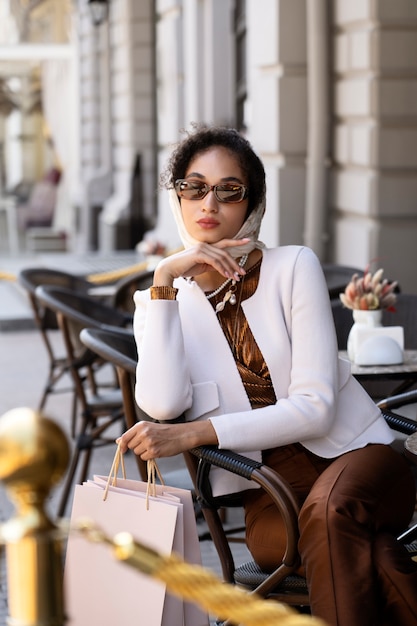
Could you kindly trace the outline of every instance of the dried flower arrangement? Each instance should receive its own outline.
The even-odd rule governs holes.
[[[393,311],[396,300],[395,290],[398,284],[396,281],[390,283],[387,279],[383,279],[383,274],[384,270],[380,268],[372,275],[367,267],[362,277],[355,273],[346,287],[344,293],[340,293],[340,299],[346,308],[357,310],[372,310],[385,309]]]

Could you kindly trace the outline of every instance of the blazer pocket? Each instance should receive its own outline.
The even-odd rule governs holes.
[[[208,382],[193,384],[193,399],[191,408],[186,411],[186,420],[191,421],[195,420],[219,408],[220,401],[219,400],[219,394],[217,385],[213,380]]]

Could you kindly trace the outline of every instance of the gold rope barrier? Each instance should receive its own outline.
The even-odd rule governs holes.
[[[45,505],[50,488],[58,482],[66,470],[69,458],[69,444],[63,431],[55,422],[28,408],[19,408],[5,413],[0,419],[0,479],[17,508],[13,518],[0,525],[0,542],[6,549],[9,618],[7,623],[22,626],[63,626],[65,621],[64,599],[62,577],[62,553],[65,524],[58,528],[48,516]],[[297,613],[294,609],[274,601],[266,601],[258,596],[223,582],[213,573],[200,566],[188,564],[175,555],[163,556],[146,546],[137,542],[127,533],[119,533],[112,539],[108,537],[90,521],[77,523],[75,530],[81,531],[91,541],[106,543],[112,547],[115,557],[145,574],[150,575],[166,584],[167,590],[173,594],[200,605],[207,612],[225,620],[245,626],[325,626],[322,620]]]
[[[115,557],[145,574],[150,575],[166,584],[168,591],[184,599],[198,604],[209,613],[215,615],[222,620],[230,620],[234,623],[246,626],[325,626],[324,622],[317,618],[300,614],[288,606],[274,601],[267,601],[256,595],[221,581],[214,573],[200,566],[188,564],[175,555],[163,556],[135,540],[129,533],[119,533],[112,539],[105,535],[102,531],[89,521],[80,521],[77,527],[90,541],[104,543],[112,546]]]

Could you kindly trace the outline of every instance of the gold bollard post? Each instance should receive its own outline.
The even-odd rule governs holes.
[[[28,408],[18,408],[4,414],[0,419],[0,478],[16,508],[16,515],[0,527],[0,540],[6,547],[6,558],[9,616],[7,622],[8,626],[63,626],[65,621],[63,595],[62,534],[45,512],[45,501],[52,486],[58,482],[65,472],[69,458],[69,446],[66,436],[55,422]]]

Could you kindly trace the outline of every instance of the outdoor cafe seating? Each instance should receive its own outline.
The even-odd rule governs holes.
[[[203,446],[184,453],[184,462],[188,469],[197,499],[200,504],[211,537],[220,559],[224,580],[239,585],[264,597],[272,598],[296,607],[302,612],[308,612],[308,592],[305,579],[295,573],[300,564],[297,550],[298,536],[298,503],[289,485],[274,471],[262,464],[230,451],[220,450],[213,446]],[[229,529],[224,522],[225,518],[223,511],[228,508],[242,506],[238,495],[215,497],[211,494],[209,473],[212,464],[256,482],[269,493],[278,508],[286,524],[287,538],[287,548],[282,562],[272,574],[264,573],[253,560],[236,567],[231,547],[231,541],[242,541],[242,527]],[[126,414],[134,418],[136,410],[133,392],[137,355],[133,334],[122,334],[115,329],[86,328],[81,331],[80,339],[90,350],[95,351],[104,359],[108,359],[118,370]],[[417,431],[417,423],[395,412],[394,408],[386,411],[381,407],[385,418],[392,429],[404,433],[411,434]],[[406,529],[399,539],[405,544],[411,556],[417,553],[417,543],[413,542],[417,535],[417,526],[410,529]],[[417,390],[413,397],[409,396],[397,401],[396,408],[408,402],[417,400]]]
[[[107,387],[99,384],[98,373],[104,363],[96,354],[84,347],[79,338],[80,331],[86,327],[112,327],[123,328],[130,325],[131,319],[122,312],[99,301],[90,296],[67,289],[49,285],[40,285],[36,290],[36,297],[43,306],[53,311],[56,315],[66,351],[67,364],[73,380],[79,411],[80,425],[75,428],[75,438],[73,454],[67,475],[58,511],[59,516],[64,516],[69,497],[80,461],[83,460],[82,468],[77,480],[81,483],[87,478],[91,455],[94,449],[98,446],[114,443],[114,435],[105,435],[116,422],[120,423],[120,432],[124,427],[124,416],[122,395],[114,376],[112,385]]]

